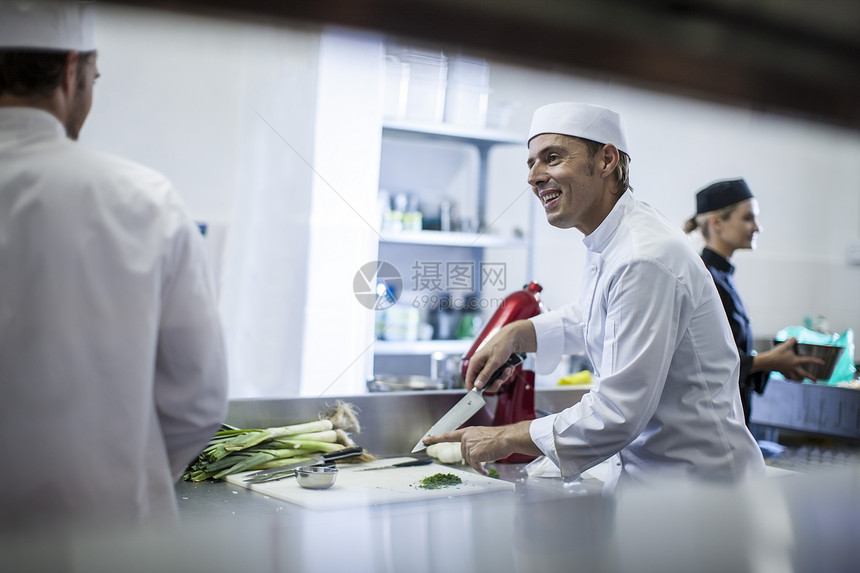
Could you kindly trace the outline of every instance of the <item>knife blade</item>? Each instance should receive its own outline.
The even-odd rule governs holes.
[[[430,458],[424,458],[420,459],[416,459],[397,463],[389,465],[367,468],[356,470],[361,472],[366,471],[372,471],[396,468],[410,467],[428,465],[434,461]]]
[[[336,460],[343,459],[359,455],[363,453],[363,448],[359,446],[354,446],[328,453],[311,457],[303,461],[292,463],[277,467],[261,470],[248,475],[244,480],[246,483],[261,483],[285,478],[294,475],[296,468],[300,467],[315,466],[330,463]]]
[[[467,421],[485,405],[485,401],[482,395],[484,390],[491,385],[509,367],[519,365],[527,356],[523,353],[514,353],[501,367],[494,371],[487,383],[481,389],[473,388],[431,427],[421,438],[410,453],[418,452],[428,447],[422,442],[426,437],[455,430]]]

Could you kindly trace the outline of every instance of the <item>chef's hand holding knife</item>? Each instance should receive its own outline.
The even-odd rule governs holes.
[[[469,465],[484,476],[488,474],[482,463],[504,458],[513,453],[520,453],[538,455],[543,454],[532,441],[529,432],[530,419],[522,422],[503,426],[490,427],[478,426],[468,427],[426,438],[423,442],[427,445],[443,442],[461,442],[461,455]],[[484,387],[494,372],[504,365],[513,354],[519,352],[534,352],[536,348],[536,340],[534,328],[529,320],[521,320],[509,324],[501,329],[478,351],[471,357],[466,374],[465,382],[467,390]],[[513,375],[514,367],[508,367],[490,387],[486,388],[486,393],[496,392]]]
[[[470,390],[474,387],[480,388],[484,387],[495,371],[504,365],[513,354],[532,352],[536,351],[536,340],[534,328],[528,319],[514,322],[503,327],[482,346],[470,359],[465,378],[466,389]],[[509,367],[491,386],[484,389],[488,394],[496,392],[510,377],[513,373],[515,367]]]

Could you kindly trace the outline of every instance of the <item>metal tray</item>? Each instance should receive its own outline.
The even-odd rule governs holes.
[[[401,376],[378,375],[367,381],[367,387],[370,392],[416,391],[429,390],[440,390],[450,388],[450,381],[443,379],[417,375]]]

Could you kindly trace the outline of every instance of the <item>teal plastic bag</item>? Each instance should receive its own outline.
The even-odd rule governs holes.
[[[801,343],[818,344],[845,347],[831,377],[827,380],[818,379],[818,383],[824,383],[830,385],[836,385],[842,382],[850,382],[854,380],[856,369],[854,362],[854,337],[853,330],[849,329],[840,334],[826,334],[798,326],[788,326],[779,331],[774,338],[778,343],[794,337]],[[770,374],[772,378],[783,378],[778,372],[774,372]]]

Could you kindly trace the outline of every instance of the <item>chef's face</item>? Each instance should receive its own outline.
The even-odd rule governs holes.
[[[99,75],[96,62],[97,54],[93,52],[88,54],[80,54],[77,61],[75,82],[70,99],[65,125],[68,137],[73,140],[77,140],[81,129],[87,117],[92,105],[93,87]]]
[[[759,207],[756,199],[752,198],[737,204],[727,219],[721,219],[716,229],[720,240],[733,249],[755,249],[757,236],[761,229],[758,221]]]
[[[575,228],[587,235],[594,231],[607,214],[606,199],[599,170],[595,169],[595,162],[599,161],[599,157],[590,157],[586,145],[578,139],[558,134],[544,134],[534,137],[529,143],[528,164],[529,168],[528,183],[543,206],[549,223],[558,228]]]

